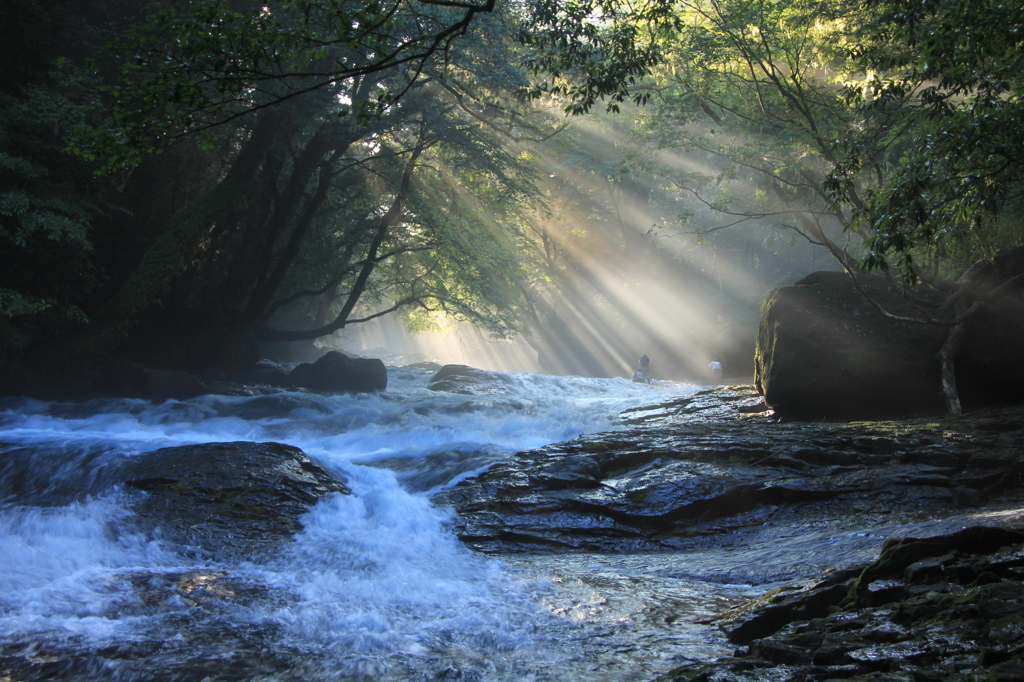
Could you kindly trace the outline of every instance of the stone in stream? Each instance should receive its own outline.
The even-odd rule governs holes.
[[[876,306],[902,318],[921,319],[920,307],[897,292],[881,277],[860,275],[856,286],[845,272],[815,272],[791,285],[770,291],[763,304],[755,351],[755,385],[771,407],[784,418],[813,419],[844,417],[873,418],[946,411],[940,390],[940,367],[936,355],[948,337],[949,326],[906,322],[887,317]],[[1000,403],[1020,403],[1024,374],[1024,301],[1020,295],[1009,295],[985,303],[969,321],[963,343],[955,359],[958,388],[965,410]],[[979,298],[1024,272],[1024,248],[1017,247],[997,255],[973,289]],[[918,300],[938,304],[949,294],[920,288],[911,292]]]
[[[303,363],[296,366],[289,375],[289,379],[294,385],[315,390],[350,392],[365,392],[382,391],[387,388],[387,371],[383,362],[376,358],[353,358],[337,351],[330,351],[312,363]]]
[[[778,588],[755,600],[730,609],[715,619],[733,643],[744,645],[735,655],[714,662],[682,666],[658,678],[659,682],[749,681],[770,679],[929,680],[968,679],[1008,681],[1024,678],[1024,529],[974,526],[946,535],[888,541],[877,561],[858,569],[832,573],[821,580]],[[887,598],[869,599],[869,586],[880,583],[901,586]]]
[[[430,380],[428,386],[430,390],[469,395],[492,393],[507,393],[505,386],[509,380],[508,375],[504,373],[488,371],[465,365],[448,364],[441,367]]]
[[[620,431],[597,434],[519,454],[435,496],[435,501],[459,512],[454,529],[470,545],[487,552],[550,550],[622,551],[688,549],[756,533],[770,542],[772,528],[790,525],[832,529],[894,525],[972,511],[982,504],[1011,504],[1022,488],[1024,433],[1023,409],[999,408],[955,419],[944,417],[888,422],[776,423],[768,413],[751,411],[758,401],[751,387],[731,387],[699,393],[664,405],[630,412],[634,424]],[[765,576],[792,569],[781,556]]]
[[[146,493],[132,508],[136,525],[147,531],[158,530],[162,539],[201,555],[218,557],[231,556],[254,559],[272,554],[301,528],[299,517],[323,495],[334,493],[349,494],[346,485],[310,459],[298,448],[278,443],[231,442],[165,448],[129,458],[118,473],[126,485]]]
[[[349,493],[346,485],[292,446],[276,443],[233,442],[171,447],[127,457],[104,470],[103,481],[139,491],[128,498],[131,515],[114,519],[108,531],[131,542],[133,535],[159,540],[160,550],[177,553],[183,560],[153,569],[146,565],[110,566],[103,571],[101,590],[118,589],[120,597],[89,616],[104,628],[131,627],[131,634],[98,647],[93,637],[57,627],[41,632],[8,630],[0,649],[0,679],[39,682],[47,680],[177,680],[181,682],[237,681],[259,679],[310,679],[301,668],[306,663],[315,665],[316,656],[304,651],[302,657],[280,644],[280,626],[271,619],[238,617],[242,614],[271,613],[290,604],[296,597],[243,566],[274,559],[301,528],[300,517],[324,495]]]
[[[788,286],[772,290],[764,300],[755,354],[755,385],[772,408],[789,418],[822,418],[853,415],[858,416],[903,415],[918,412],[942,412],[944,405],[939,389],[939,364],[934,358],[949,333],[945,327],[904,323],[887,318],[877,311],[852,284],[848,275],[841,272],[815,272]],[[909,317],[915,312],[909,303],[890,291],[882,277],[862,277],[860,287],[892,313]]]

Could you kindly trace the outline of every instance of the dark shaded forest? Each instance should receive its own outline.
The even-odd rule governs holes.
[[[765,292],[816,269],[879,270],[897,287],[923,284],[944,292],[971,264],[1021,242],[1024,141],[1022,93],[1024,9],[1002,3],[942,0],[914,6],[882,0],[677,1],[462,2],[403,0],[376,3],[306,0],[261,3],[221,0],[87,3],[10,0],[0,13],[0,365],[5,393],[100,390],[105,366],[125,359],[155,367],[232,377],[268,354],[289,361],[356,325],[391,315],[413,332],[463,322],[497,339],[527,340],[544,371],[599,376],[623,374],[641,353],[651,354],[662,377],[698,378],[714,355],[738,374],[750,374],[758,309]],[[950,303],[924,316],[950,325],[965,311]]]

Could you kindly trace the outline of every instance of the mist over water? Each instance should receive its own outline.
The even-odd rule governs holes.
[[[428,391],[429,370],[392,369],[386,393],[330,396],[292,391],[251,397],[204,396],[186,401],[96,400],[80,404],[57,404],[17,398],[0,403],[0,544],[0,646],[24,648],[26,642],[93,648],[150,640],[189,642],[191,632],[251,633],[307,679],[416,679],[448,670],[473,672],[469,679],[566,679],[558,668],[583,654],[570,643],[595,627],[616,629],[626,614],[603,608],[591,593],[554,590],[555,573],[541,565],[515,568],[469,551],[448,529],[452,512],[431,506],[428,495],[522,450],[618,427],[621,410],[693,392],[695,387],[664,382],[650,386],[617,380],[501,373],[477,396]],[[354,494],[326,496],[302,517],[303,529],[278,555],[258,563],[185,557],[162,543],[160,537],[130,530],[131,505],[142,493],[119,488],[106,476],[116,462],[166,446],[237,440],[285,442],[296,446],[347,483]],[[166,584],[191,597],[155,605],[146,595]],[[219,598],[229,594],[257,594],[246,600]]]

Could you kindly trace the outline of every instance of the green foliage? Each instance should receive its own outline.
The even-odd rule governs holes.
[[[92,182],[91,169],[63,152],[69,129],[93,115],[92,98],[97,83],[65,62],[57,69],[14,93],[0,94],[0,190],[0,316],[9,318],[20,332],[12,337],[22,347],[35,338],[45,338],[88,320],[83,310],[99,276],[93,260],[92,223],[100,210],[88,192]]]
[[[534,75],[546,78],[523,89],[524,95],[535,100],[546,94],[568,98],[565,112],[578,115],[589,112],[597,101],[606,99],[608,111],[618,112],[620,104],[630,101],[636,104],[646,104],[649,96],[645,91],[633,89],[650,69],[664,59],[660,38],[679,25],[673,0],[647,0],[626,4],[613,0],[534,0],[527,5],[527,17],[519,34],[520,42],[536,49],[525,62]]]
[[[108,167],[122,167],[137,162],[141,155],[162,149],[168,142],[199,131],[208,131],[250,113],[314,91],[344,86],[355,93],[359,80],[401,71],[406,81],[393,88],[374,88],[349,101],[340,113],[355,113],[362,122],[379,115],[399,100],[434,55],[448,49],[452,40],[465,32],[476,15],[492,11],[494,1],[458,2],[443,0],[388,0],[367,3],[360,0],[286,0],[236,3],[229,0],[202,0],[195,3],[156,5],[144,22],[124,34],[110,47],[120,63],[120,78],[109,91],[114,104],[112,126],[91,129],[87,155],[96,156],[116,149]],[[208,132],[204,143],[214,145],[213,132]]]
[[[882,268],[895,263],[913,280],[922,255],[960,253],[974,257],[991,255],[996,248],[1022,243],[1020,230],[1004,230],[1007,220],[1020,225],[1024,192],[1024,75],[1024,8],[1015,3],[966,0],[933,1],[913,4],[866,0],[863,6],[878,15],[863,28],[858,63],[876,74],[850,97],[868,121],[883,118],[897,122],[885,143],[898,155],[880,189],[872,195],[858,218],[873,231],[867,265]],[[838,196],[846,197],[848,169],[864,162],[863,150],[852,149],[833,174]],[[962,248],[970,240],[976,248]]]
[[[693,199],[684,212],[694,224],[705,214],[719,214],[717,223],[772,220],[823,244],[850,266],[848,251],[863,255],[862,266],[899,269],[910,282],[921,265],[940,269],[947,258],[985,255],[1021,239],[1007,224],[1020,224],[1024,147],[1020,92],[1024,61],[1024,7],[995,0],[932,0],[910,4],[889,0],[687,0],[629,5],[554,1],[530,4],[535,22],[522,38],[538,51],[528,64],[547,79],[528,88],[530,94],[552,93],[569,99],[565,111],[581,114],[606,97],[614,109],[623,101],[652,102],[636,132],[633,170],[664,178]],[[651,163],[656,151],[679,150],[698,163],[699,171]]]
[[[844,206],[836,205],[824,183],[843,146],[873,147],[858,112],[847,104],[845,83],[856,77],[854,64],[844,57],[853,44],[852,32],[858,16],[849,2],[727,0],[720,2],[693,0],[676,3],[677,27],[661,41],[664,61],[653,69],[643,85],[654,94],[650,106],[636,110],[626,155],[632,172],[650,175],[674,198],[674,213],[655,233],[668,235],[676,225],[715,262],[721,250],[769,284],[778,285],[815,264],[815,249],[827,260],[829,252],[846,261],[859,251],[864,234]],[[848,178],[850,196],[857,201],[877,180],[857,167]],[[806,265],[791,266],[795,251],[808,258]]]
[[[294,269],[287,288],[317,290],[320,282],[335,279],[331,317],[338,314],[347,303],[384,206],[398,199],[396,193],[410,147],[423,146],[399,222],[387,231],[376,264],[352,318],[371,316],[397,302],[403,302],[402,317],[412,330],[436,327],[442,314],[449,320],[467,321],[498,336],[512,335],[517,328],[518,283],[523,280],[532,249],[523,234],[523,216],[536,196],[533,173],[523,158],[507,149],[505,139],[454,103],[451,89],[431,87],[431,73],[423,86],[409,92],[404,102],[405,117],[388,119],[388,125],[349,148],[348,157],[359,165],[340,179],[330,199],[337,209],[323,222],[300,257],[303,267]],[[315,311],[297,303],[279,314],[277,326],[310,328]]]

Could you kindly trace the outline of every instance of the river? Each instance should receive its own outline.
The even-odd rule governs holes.
[[[428,390],[429,370],[391,368],[388,390],[379,394],[331,395],[291,392],[239,397],[213,395],[156,404],[131,398],[60,404],[7,397],[0,405],[0,646],[8,661],[20,661],[24,679],[582,680],[648,679],[684,661],[714,657],[730,650],[712,628],[697,623],[753,589],[671,576],[664,557],[551,556],[481,556],[464,547],[449,529],[453,513],[428,502],[431,494],[519,451],[619,427],[620,411],[693,393],[697,387],[660,381],[650,386],[621,380],[499,373],[483,394],[471,396]],[[106,463],[168,446],[225,441],[283,442],[297,446],[348,484],[354,494],[323,497],[302,519],[303,529],[282,552],[259,562],[190,559],[153,535],[131,531],[131,505],[140,493],[110,486],[101,476]],[[80,659],[88,652],[91,664],[58,664],[62,654]]]

